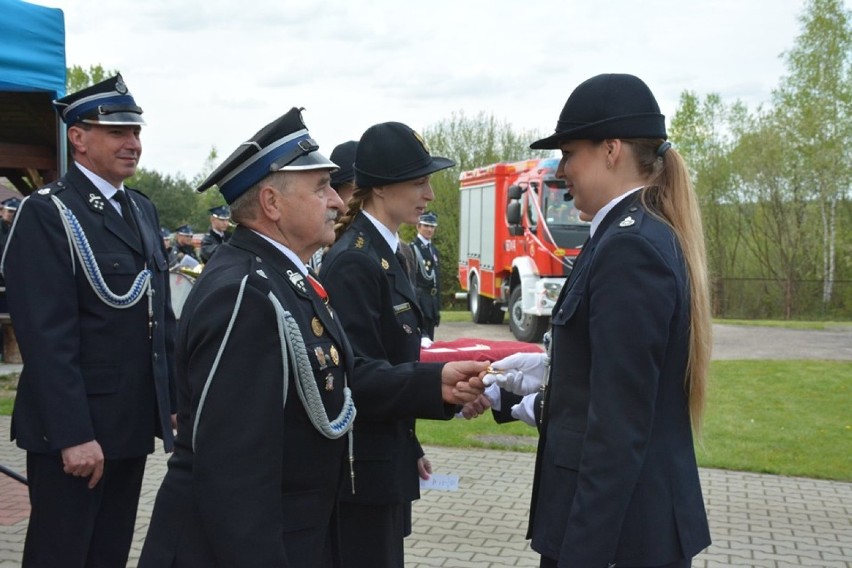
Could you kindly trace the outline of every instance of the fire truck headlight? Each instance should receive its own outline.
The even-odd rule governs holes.
[[[561,290],[563,284],[559,283],[552,282],[550,283],[544,283],[544,289],[545,295],[547,299],[553,302],[557,300]]]

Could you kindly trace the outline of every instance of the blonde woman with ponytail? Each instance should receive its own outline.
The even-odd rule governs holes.
[[[711,542],[692,440],[700,430],[712,340],[703,232],[698,204],[683,160],[667,140],[664,117],[649,87],[633,75],[611,74],[592,77],[574,89],[563,109],[553,135],[531,144],[534,149],[560,149],[562,156],[557,175],[565,181],[577,207],[591,222],[590,238],[577,260],[553,312],[550,369],[542,394],[534,395],[540,435],[528,533],[532,548],[541,554],[541,567],[571,566],[685,568]],[[507,371],[485,378],[519,394],[531,393],[533,385]]]

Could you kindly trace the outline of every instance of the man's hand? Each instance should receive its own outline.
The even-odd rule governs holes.
[[[479,396],[473,401],[468,403],[463,406],[460,413],[462,417],[469,420],[473,418],[477,418],[491,408],[492,404],[491,400],[484,394]]]
[[[419,458],[417,462],[418,470],[419,475],[421,479],[426,480],[430,479],[432,471],[432,467],[430,462],[425,455],[423,457]]]
[[[445,403],[461,405],[474,401],[484,390],[484,385],[480,376],[488,368],[488,362],[466,361],[453,361],[445,364],[442,370],[442,397]]]
[[[97,441],[93,440],[82,444],[62,449],[61,453],[64,465],[63,469],[65,473],[77,477],[90,477],[88,485],[90,489],[94,488],[98,483],[103,475],[104,463],[104,458],[101,446]]]

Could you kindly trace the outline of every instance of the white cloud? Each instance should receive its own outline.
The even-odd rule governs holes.
[[[102,64],[122,71],[150,126],[145,128],[143,166],[190,177],[200,169],[212,145],[225,157],[243,140],[293,106],[306,106],[305,121],[326,152],[342,140],[357,139],[370,124],[395,119],[421,129],[462,109],[470,116],[484,110],[520,129],[550,131],[568,94],[579,82],[601,72],[630,72],[643,78],[656,94],[664,113],[671,116],[683,90],[720,93],[725,100],[741,99],[752,107],[767,101],[785,69],[778,55],[793,46],[805,0],[643,0],[614,0],[605,4],[574,0],[434,0],[418,3],[383,0],[318,1],[258,0],[238,2],[231,0],[35,0],[65,11],[68,65]]]

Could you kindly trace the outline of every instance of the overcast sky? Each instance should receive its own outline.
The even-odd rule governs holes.
[[[781,54],[793,46],[805,0],[611,0],[605,3],[586,0],[351,0],[345,1],[315,0],[35,0],[39,4],[63,9],[65,15],[67,65],[98,65],[121,71],[148,124],[143,130],[143,167],[191,178],[200,170],[213,145],[222,160],[241,142],[293,106],[305,107],[304,120],[326,156],[339,142],[357,138],[372,124],[396,119],[420,131],[462,109],[469,116],[484,111],[519,128],[552,132],[563,103],[577,84],[598,73],[621,72],[636,74],[648,83],[669,119],[683,91],[689,89],[703,95],[716,91],[726,100],[740,99],[752,108],[767,102],[785,71]]]

